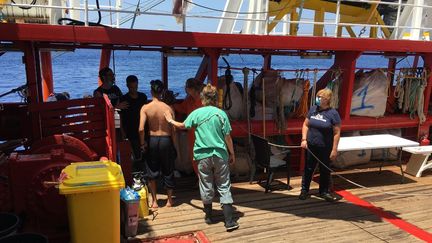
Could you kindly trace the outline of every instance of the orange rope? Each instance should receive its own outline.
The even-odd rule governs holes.
[[[294,116],[298,118],[305,117],[307,117],[306,116],[308,112],[308,105],[309,95],[310,81],[308,80],[304,80],[303,93],[301,98],[300,103],[297,110],[295,111]]]

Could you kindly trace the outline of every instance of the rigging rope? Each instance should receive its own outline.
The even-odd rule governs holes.
[[[404,89],[401,93],[401,88],[397,86],[396,89],[399,92],[394,95],[399,97],[399,107],[400,105],[401,96],[403,93],[403,105],[402,112],[409,113],[411,119],[414,119],[416,113],[419,118],[419,123],[422,124],[426,119],[423,109],[424,109],[424,91],[427,84],[427,75],[424,69],[420,68],[415,70],[411,70],[407,69],[402,71],[404,79],[403,82]],[[398,85],[402,86],[401,85],[398,81]]]
[[[424,108],[424,91],[427,84],[427,75],[426,70],[423,69],[419,75],[420,75],[419,83],[420,85],[418,89],[417,90],[417,116],[418,114],[420,124],[424,123],[426,120],[426,118],[423,110]]]
[[[308,104],[310,83],[309,79],[305,79],[307,80],[304,80],[303,88],[303,92],[298,108],[295,113],[295,117],[299,117],[298,118],[302,117],[306,117],[306,116],[308,112]]]
[[[404,78],[404,100],[403,109],[403,113],[407,113],[409,110],[409,102],[411,87],[412,79],[405,78],[406,76]],[[407,74],[406,72],[405,74]]]
[[[289,3],[289,0],[282,8],[270,11],[252,12],[244,12],[238,11],[238,12],[222,10],[214,8],[209,7],[204,5],[198,4],[194,2],[188,0],[184,0],[184,2],[186,2],[195,6],[210,10],[217,12],[227,13],[240,14],[264,14],[273,13],[277,13],[285,9],[286,7]]]
[[[226,59],[224,58],[226,57],[222,57],[222,58],[227,65],[227,69],[226,67],[224,78],[225,76],[225,88],[226,88],[223,100],[223,108],[224,110],[228,110],[231,109],[232,105],[231,90],[231,84],[233,81],[233,77],[231,73],[230,65]]]
[[[314,77],[313,84],[311,92],[310,103],[310,107],[314,106],[315,104],[315,100],[317,81],[317,73],[314,73]]]
[[[32,6],[28,7],[18,6],[20,8],[24,10],[28,10],[32,8]],[[35,5],[37,0],[32,0],[31,4],[30,2],[29,5]],[[10,1],[14,4],[18,4],[13,0]],[[19,3],[22,4],[26,4],[24,3]]]
[[[404,99],[404,95],[403,80],[401,79],[402,73],[401,75],[401,70],[400,70],[397,77],[396,82],[396,86],[394,90],[393,95],[398,101],[398,109],[402,111]]]
[[[333,94],[331,99],[330,106],[334,108],[338,108],[339,106],[339,89],[341,81],[341,75],[342,71],[339,69],[335,71],[332,71],[334,75],[334,77],[332,81],[328,86],[330,85],[330,89],[331,89]]]
[[[302,0],[300,4],[299,14],[297,22],[298,21],[300,21],[302,16],[304,4],[305,0]],[[299,23],[297,23],[296,26],[296,31],[300,30],[299,29]]]
[[[298,107],[295,106],[297,105],[295,100],[293,99],[295,99],[295,95],[297,91],[297,86],[299,83],[301,78],[302,79],[304,80],[304,74],[303,77],[300,77],[300,74],[295,80],[295,84],[294,89],[291,95],[291,102],[290,107],[291,105],[290,111],[294,112],[296,111]],[[282,89],[279,91],[281,95]]]
[[[81,26],[85,25],[85,22],[69,18],[60,18],[56,21],[59,25],[63,25],[63,21],[68,21],[70,22],[65,25],[76,25]],[[100,9],[100,7],[99,0],[96,0],[96,4],[98,16],[98,20],[96,23],[92,22],[88,22],[88,25],[91,26],[105,26],[101,24],[102,16]]]

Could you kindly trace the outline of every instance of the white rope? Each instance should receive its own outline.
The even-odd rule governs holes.
[[[331,107],[337,109],[339,106],[339,92],[340,84],[341,78],[340,80],[341,75],[341,71],[339,69],[335,71],[334,72],[334,78],[332,88],[332,93],[333,93],[331,101]]]
[[[409,111],[410,99],[411,83],[412,80],[410,79],[404,79],[404,89],[405,87],[404,94],[404,100],[403,109],[403,113],[407,113]]]
[[[315,73],[314,76],[313,86],[312,87],[310,101],[310,107],[311,107],[315,105],[315,100],[317,81],[317,73]]]
[[[376,189],[364,186],[351,180],[350,180],[343,176],[338,174],[321,161],[311,150],[307,149],[310,154],[321,164],[331,172],[335,175],[351,184],[364,189],[389,195],[396,196],[432,196],[432,193],[425,193],[421,194],[411,193],[398,193],[389,191],[385,191],[380,189]],[[289,149],[294,148],[301,148],[301,146],[295,145],[288,146],[276,144],[268,142],[269,145],[281,148],[285,148]]]
[[[424,96],[425,84],[422,84],[418,89],[418,93],[417,112],[419,119],[419,123],[421,124],[425,122],[426,120],[426,118],[424,112]]]
[[[426,85],[426,80],[427,75],[425,70],[424,70],[421,75],[421,83],[419,88],[418,89],[417,98],[418,96],[417,108],[417,112],[419,119],[420,124],[424,123],[426,120],[426,118],[424,112],[424,92]]]
[[[394,90],[393,96],[398,100],[398,107],[401,111],[402,110],[404,101],[404,94],[403,81],[401,78],[401,72],[400,70],[397,77],[396,86]]]
[[[274,107],[274,113],[277,114],[276,119],[276,123],[279,130],[284,130],[286,125],[285,122],[284,109],[283,98],[282,89],[285,79],[283,78],[278,74],[278,76],[276,80],[276,84],[275,87],[277,90],[276,89],[277,100],[278,104],[275,103],[273,109]]]

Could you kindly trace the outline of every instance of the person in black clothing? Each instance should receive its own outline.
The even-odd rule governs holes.
[[[106,94],[110,100],[112,106],[118,109],[123,109],[127,108],[127,103],[125,102],[121,103],[120,104],[119,99],[122,95],[122,93],[120,89],[115,84],[115,75],[112,70],[108,67],[104,67],[106,68],[102,68],[99,72],[99,76],[102,82],[102,85],[98,87],[98,88],[94,90],[93,95],[95,97],[103,97],[103,94]]]
[[[336,109],[330,107],[330,102],[332,95],[332,91],[329,89],[323,89],[318,91],[316,97],[316,105],[311,108],[303,124],[302,133],[301,147],[308,150],[302,181],[302,188],[299,197],[300,200],[304,200],[308,198],[310,185],[315,168],[318,162],[314,155],[329,168],[331,161],[335,161],[337,154],[337,149],[340,137],[341,119]],[[319,190],[320,196],[327,201],[332,202],[337,199],[329,192],[330,182],[330,171],[319,162],[320,179],[319,180]]]
[[[127,108],[122,109],[120,113],[121,123],[121,129],[123,137],[127,138],[129,141],[132,149],[134,162],[141,160],[141,152],[139,136],[140,111],[142,106],[147,103],[147,97],[144,93],[138,92],[138,79],[135,75],[131,75],[127,77],[126,82],[129,92],[119,98],[120,103],[127,103]],[[136,165],[134,165],[135,172],[137,169]]]

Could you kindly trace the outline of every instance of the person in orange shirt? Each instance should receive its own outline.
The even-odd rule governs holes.
[[[186,116],[190,114],[194,110],[203,106],[200,97],[200,93],[203,87],[203,83],[195,78],[190,78],[186,80],[185,89],[187,95],[183,102],[178,104],[174,104],[173,107],[176,113],[184,114]],[[198,177],[198,171],[197,162],[193,158],[193,147],[195,139],[195,134],[194,136],[195,129],[188,129],[188,138],[189,156],[192,161],[193,170]]]

